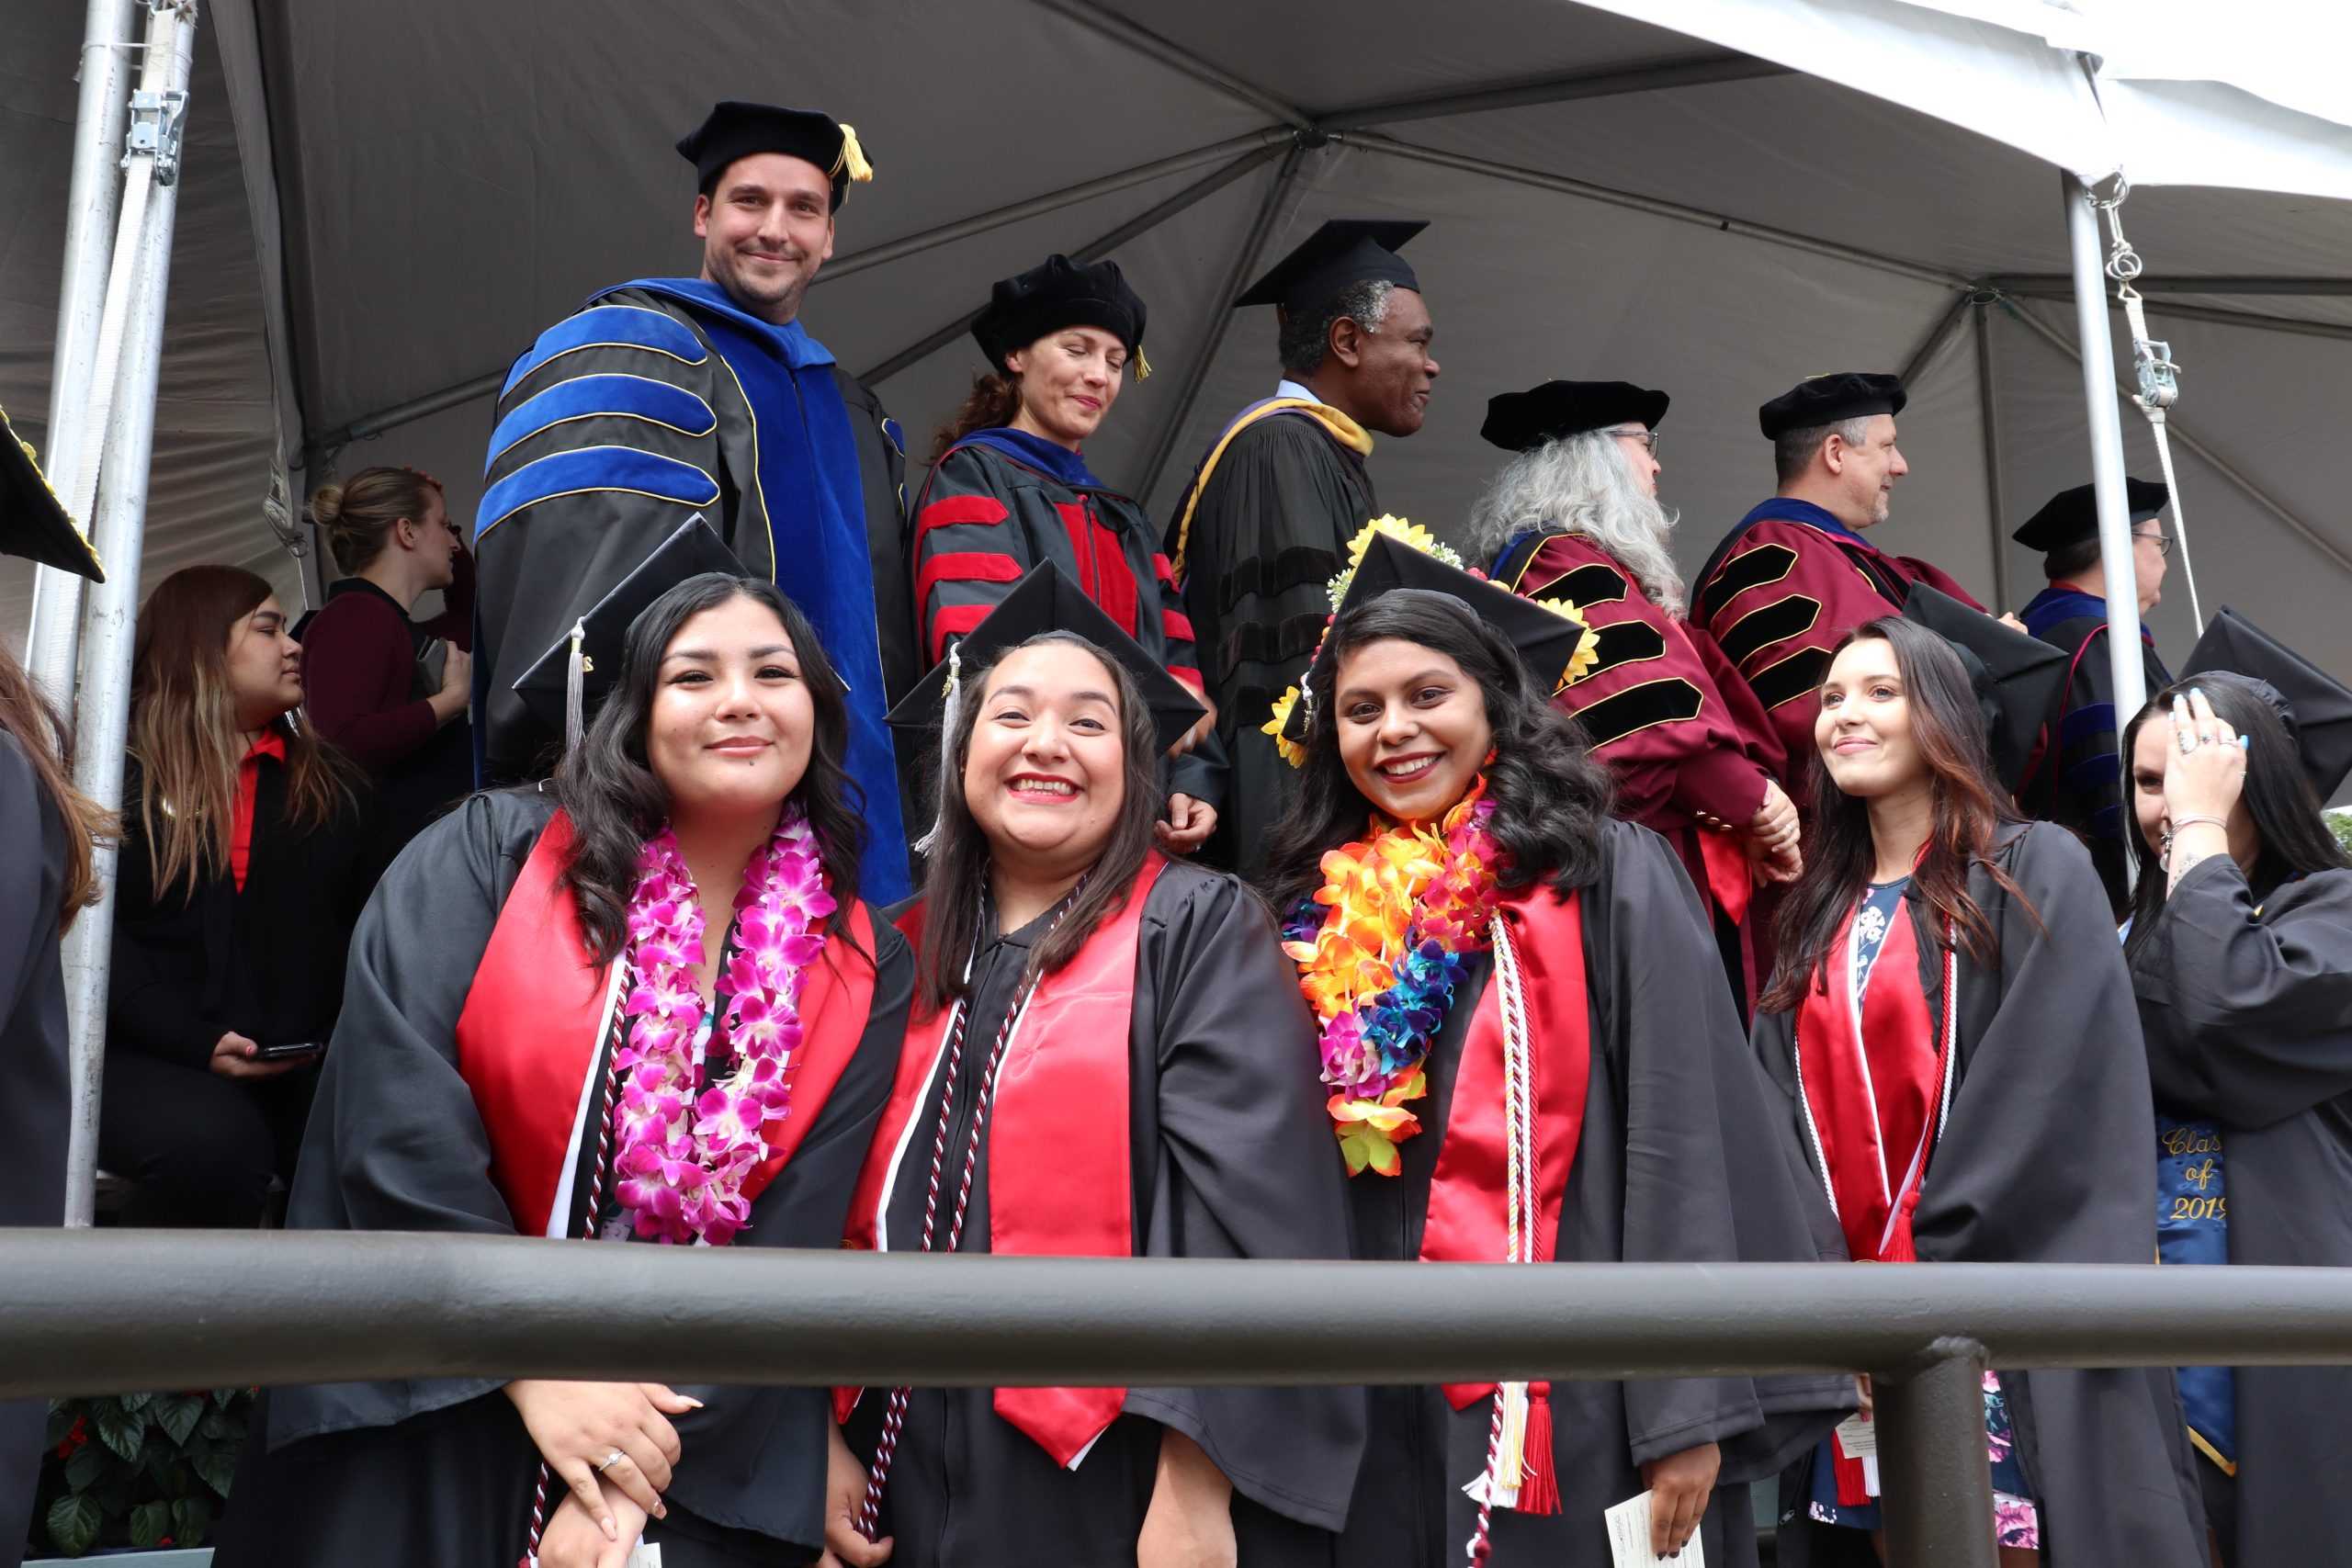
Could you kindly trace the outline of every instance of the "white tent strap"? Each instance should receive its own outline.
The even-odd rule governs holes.
[[[2123,233],[2119,209],[2130,194],[2129,183],[2120,174],[2114,177],[2113,195],[2094,198],[2106,220],[2112,239],[2105,272],[2116,282],[2118,299],[2125,313],[2132,338],[2133,366],[2138,390],[2131,400],[2147,420],[2157,453],[2173,517],[2174,538],[2178,547],[2190,602],[2193,624],[2201,628],[2204,624],[2182,501],[2168,437],[2166,412],[2179,397],[2178,366],[2171,357],[2168,342],[2153,339],[2148,327],[2143,299],[2133,284],[2145,266]]]

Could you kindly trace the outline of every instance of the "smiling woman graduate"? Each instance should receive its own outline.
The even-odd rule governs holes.
[[[932,672],[900,711],[903,721],[940,718],[948,784],[923,897],[900,919],[917,944],[918,998],[890,1102],[854,1201],[852,1242],[890,1251],[1042,1256],[1334,1258],[1347,1253],[1342,1183],[1307,1055],[1312,1029],[1265,908],[1232,876],[1163,859],[1153,848],[1154,761],[1204,710],[1050,564],[1039,567],[964,641],[959,668]],[[894,1568],[1135,1563],[1142,1568],[1327,1563],[1362,1451],[1362,1396],[1353,1389],[866,1389],[848,1418],[848,1440],[872,1466],[867,1485],[829,1504],[829,1526],[849,1514],[890,1545]],[[846,1564],[882,1561],[853,1539],[834,1547]]]
[[[1968,664],[1941,636],[1913,621],[1891,615],[1864,622],[1834,648],[1820,688],[1806,796],[1815,802],[1804,869],[1779,917],[1779,964],[1754,1025],[1757,1047],[1808,1166],[1816,1226],[1853,1261],[2145,1263],[2154,1257],[2149,1090],[2128,979],[2088,852],[2064,828],[2018,819],[1995,765]],[[1995,1513],[1986,1522],[2006,1564],[2188,1568],[2203,1561],[2203,1538],[2167,1370],[1987,1371],[1982,1392]],[[1848,1562],[1881,1524],[1864,1465],[1827,1440],[1785,1482],[1780,1562]],[[2020,686],[2025,731],[2047,710],[2048,684]],[[2004,710],[2007,752],[2020,723]]]
[[[289,1201],[290,1226],[753,1247],[835,1246],[859,1160],[888,1091],[912,976],[905,942],[855,897],[861,827],[846,801],[842,690],[805,617],[765,581],[709,573],[677,583],[634,618],[609,601],[586,617],[585,644],[620,683],[549,788],[477,795],[415,840],[379,886],[354,942],[345,1007]],[[266,1442],[250,1445],[218,1563],[507,1565],[534,1552],[539,1568],[619,1568],[642,1533],[667,1568],[813,1563],[819,1557],[831,1420],[820,1391],[466,1378],[281,1389],[267,1395]],[[658,1317],[659,1304],[614,1301],[617,1312]]]
[[[1346,1153],[1358,1258],[1457,1262],[1814,1260],[1803,1197],[1739,1024],[1694,887],[1663,839],[1608,815],[1610,777],[1548,697],[1587,635],[1580,624],[1379,536],[1370,539],[1325,644],[1308,670],[1301,796],[1272,839],[1272,884],[1297,984],[1319,1019],[1328,1120]],[[1647,1491],[1655,1551],[1678,1551],[1697,1535],[1712,1565],[1756,1561],[1746,1483],[1773,1472],[1854,1404],[1848,1380],[1723,1378],[1374,1388],[1367,1448],[1339,1560],[1365,1568],[1421,1568],[1468,1562],[1608,1568],[1607,1509]]]

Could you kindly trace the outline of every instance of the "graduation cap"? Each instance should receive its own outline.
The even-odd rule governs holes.
[[[1820,427],[1870,415],[1899,413],[1907,401],[1907,394],[1898,376],[1843,371],[1807,378],[1784,393],[1762,404],[1758,411],[1759,427],[1767,440],[1776,440],[1786,432]]]
[[[4,412],[0,410],[0,552],[74,573],[97,582],[105,580],[102,564],[40,470],[32,446],[17,438]]]
[[[2091,539],[2098,534],[2098,518],[2094,485],[2085,484],[2058,492],[2010,536],[2015,542],[2047,554]],[[2158,516],[2170,500],[2166,485],[2128,477],[2125,481],[2130,522],[2134,525]]]
[[[870,183],[874,175],[853,128],[822,113],[727,99],[715,104],[703,124],[675,143],[676,151],[696,167],[699,187],[707,195],[727,167],[742,157],[772,152],[800,159],[825,172],[831,181],[832,209],[837,209],[845,197],[848,183]]]
[[[1428,226],[1427,220],[1329,220],[1234,300],[1234,309],[1272,304],[1295,316],[1316,310],[1351,285],[1364,282],[1386,282],[1419,292],[1420,287],[1413,271],[1396,253]]]
[[[1049,333],[1072,326],[1094,327],[1117,336],[1134,360],[1137,380],[1147,378],[1150,369],[1140,355],[1147,317],[1147,305],[1125,282],[1118,265],[1110,259],[1081,265],[1057,253],[1040,265],[993,284],[990,301],[973,324],[972,334],[995,369],[1005,370],[1005,355]]]
[[[1668,394],[1622,381],[1579,381],[1553,379],[1524,392],[1500,394],[1490,399],[1480,435],[1488,443],[1510,451],[1526,451],[1551,441],[1622,423],[1639,423],[1655,430],[1663,419],[1670,401]]]
[[[747,575],[741,564],[699,513],[691,516],[575,622],[574,626],[537,659],[511,685],[528,711],[551,729],[561,728],[569,750],[582,734],[587,716],[618,684],[629,627],[640,614],[669,590],[695,577],[717,572],[739,580]]]
[[[2267,634],[2225,605],[2211,619],[2184,667],[2182,679],[2214,672],[2233,672],[2270,688],[2262,694],[2279,712],[2302,758],[2306,773],[2323,803],[2331,797],[2352,768],[2352,691]]]
[[[1594,636],[1582,622],[1452,565],[1383,531],[1371,536],[1333,619],[1385,593],[1396,591],[1431,592],[1456,600],[1464,611],[1497,629],[1512,644],[1545,694],[1555,694],[1576,674]],[[1294,705],[1285,716],[1280,738],[1296,746],[1305,743],[1308,723],[1307,703]],[[1328,635],[1300,682],[1306,691],[1316,669],[1329,657]]]
[[[1903,616],[1940,635],[1958,653],[1970,676],[1984,722],[1990,756],[2003,784],[2014,794],[2025,775],[2044,723],[2054,711],[2069,678],[2071,661],[2064,650],[2010,626],[1932,587],[1914,583],[1905,604]]]

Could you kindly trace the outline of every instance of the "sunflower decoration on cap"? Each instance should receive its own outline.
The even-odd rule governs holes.
[[[1425,527],[1385,513],[1368,522],[1350,543],[1347,564],[1327,584],[1333,619],[1349,605],[1396,588],[1430,589],[1461,600],[1476,616],[1501,630],[1555,694],[1589,672],[1598,660],[1599,639],[1577,605],[1565,599],[1529,599],[1494,583],[1468,569],[1459,554]],[[1272,739],[1279,753],[1293,768],[1305,766],[1306,717],[1301,711],[1302,686],[1291,685],[1272,705],[1270,719],[1260,729]],[[1331,622],[1328,619],[1308,666],[1322,657]]]

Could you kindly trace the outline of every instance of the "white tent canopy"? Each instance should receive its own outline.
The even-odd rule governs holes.
[[[1670,389],[1663,489],[1682,510],[1686,567],[1771,485],[1753,408],[1805,373],[1899,367],[1914,380],[1902,434],[1911,468],[1882,537],[2014,607],[2039,586],[2033,559],[2000,537],[2052,491],[2090,477],[2057,169],[2095,180],[2122,166],[2154,326],[2185,370],[2174,430],[2206,609],[2232,602],[2335,670],[2352,669],[2350,445],[2336,434],[2352,348],[2352,94],[2324,64],[2346,58],[2352,23],[2314,0],[2253,0],[2215,24],[2187,5],[1882,0],[1454,0],[1306,4],[857,0],[694,5],[220,0],[204,9],[172,281],[144,581],[197,559],[239,560],[304,593],[260,506],[280,458],[319,476],[379,461],[411,462],[447,480],[453,514],[471,513],[496,378],[536,332],[600,284],[695,267],[690,175],[669,144],[720,96],[816,104],[855,122],[879,174],[853,196],[804,319],[919,434],[948,413],[980,361],[961,328],[992,280],[1057,250],[1114,254],[1151,307],[1152,380],[1129,386],[1088,457],[1162,514],[1220,422],[1273,381],[1271,313],[1225,311],[1238,283],[1329,215],[1430,217],[1409,254],[1426,286],[1445,371],[1422,434],[1380,444],[1371,462],[1385,508],[1448,529],[1500,457],[1476,439],[1486,396],[1553,376],[1623,377]],[[51,3],[20,22],[0,81],[0,406],[40,441],[72,132],[79,6]],[[2193,636],[2177,575],[2153,627],[2176,660]],[[0,569],[0,636],[21,638],[29,574]],[[2132,471],[2155,471],[2143,425],[2125,412]]]

